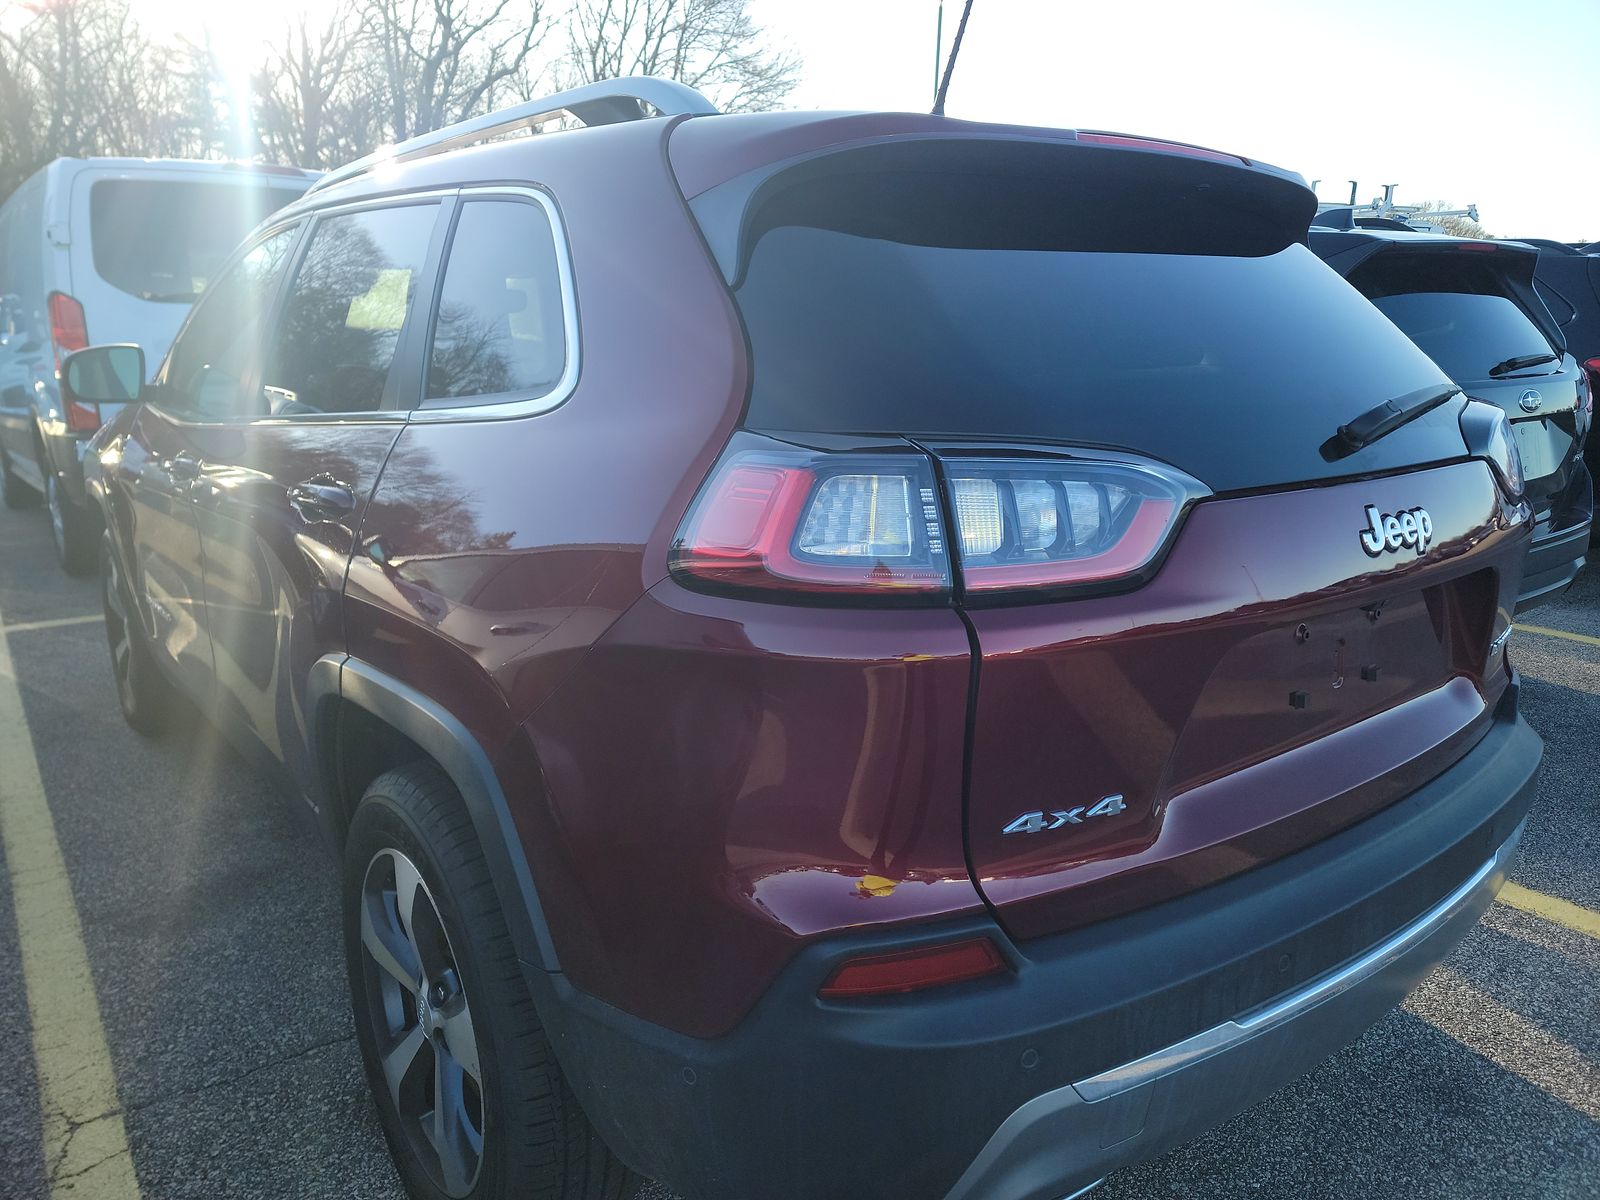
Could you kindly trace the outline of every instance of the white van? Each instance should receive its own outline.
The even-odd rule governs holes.
[[[193,303],[234,247],[266,216],[300,196],[318,176],[300,169],[249,164],[124,158],[61,158],[36,171],[0,208],[0,492],[8,508],[47,501],[59,556],[69,572],[87,572],[96,562],[98,529],[83,491],[81,459],[86,442],[116,406],[62,405],[55,376],[59,358],[90,343],[136,342],[146,349],[148,369],[155,371]]]

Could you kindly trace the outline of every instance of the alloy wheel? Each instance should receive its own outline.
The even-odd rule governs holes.
[[[360,900],[360,928],[368,1019],[372,1022],[383,1078],[413,1152],[436,1186],[453,1198],[469,1195],[481,1170],[484,1146],[484,1092],[475,1031],[459,968],[434,899],[415,864],[399,850],[385,849],[375,855],[366,869]]]
[[[115,681],[126,706],[131,700],[130,685],[132,648],[130,620],[122,578],[115,554],[107,554],[102,575],[103,605]]]
[[[66,544],[66,518],[63,508],[58,483],[54,474],[46,469],[45,478],[46,501],[53,537],[58,550],[64,557]]]

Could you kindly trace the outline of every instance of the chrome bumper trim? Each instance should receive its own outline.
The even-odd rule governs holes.
[[[1222,1023],[1179,1042],[1071,1085],[1085,1102],[1098,1102],[1124,1093],[1223,1052],[1291,1020],[1373,976],[1427,938],[1467,905],[1489,877],[1507,865],[1519,842],[1524,821],[1486,863],[1429,911],[1360,957],[1310,983],[1306,987],[1245,1016]]]

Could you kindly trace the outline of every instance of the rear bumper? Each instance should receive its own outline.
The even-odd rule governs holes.
[[[1523,579],[1516,606],[1519,613],[1557,597],[1571,585],[1586,564],[1594,513],[1593,484],[1586,466],[1580,459],[1576,466],[1580,478],[1575,478],[1566,493],[1571,498],[1535,531],[1526,560]]]
[[[1516,712],[1514,685],[1482,740],[1452,768],[1392,807],[1316,845],[1187,896],[1061,935],[1012,945],[990,920],[969,920],[836,939],[806,947],[742,1024],[722,1039],[690,1039],[619,1013],[541,972],[529,971],[556,1051],[592,1118],[624,1159],[693,1200],[808,1200],[878,1189],[907,1200],[1057,1200],[1111,1170],[1159,1154],[1253,1104],[1359,1036],[1443,957],[1492,900],[1534,789],[1543,747]],[[874,1002],[823,1002],[816,989],[842,957],[974,934],[993,936],[1013,964],[1013,975]]]

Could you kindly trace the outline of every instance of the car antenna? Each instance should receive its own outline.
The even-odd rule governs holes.
[[[946,99],[953,72],[973,5],[973,0],[966,0],[961,19],[954,37],[950,54],[946,63],[942,80],[939,85],[932,110],[932,115],[944,117]],[[942,22],[942,4],[941,6],[941,24]]]

